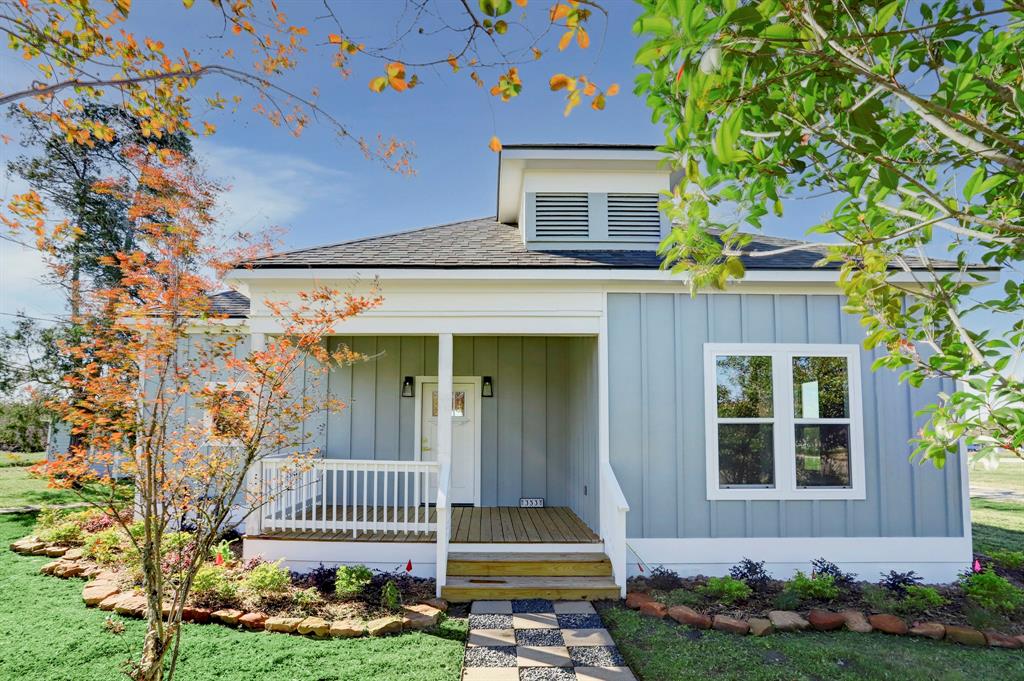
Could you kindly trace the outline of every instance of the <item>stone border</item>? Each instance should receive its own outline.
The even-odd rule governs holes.
[[[338,638],[374,637],[428,629],[437,625],[442,613],[447,611],[448,603],[442,599],[432,599],[422,603],[403,607],[401,613],[363,622],[355,619],[331,621],[318,617],[271,617],[261,612],[247,612],[236,609],[213,610],[208,608],[185,607],[182,612],[182,621],[200,624],[215,623],[248,630],[302,635],[317,639]],[[146,598],[136,591],[121,591],[116,574],[85,558],[82,549],[59,544],[43,542],[31,536],[11,543],[9,547],[11,551],[24,555],[51,557],[57,559],[40,567],[40,573],[67,579],[80,578],[88,580],[83,588],[82,599],[87,607],[95,607],[129,617],[140,618],[145,616]],[[169,606],[164,607],[164,616],[169,615]]]
[[[824,632],[844,629],[860,633],[880,632],[891,635],[912,636],[948,641],[969,646],[1015,649],[1024,649],[1024,635],[1013,636],[995,631],[981,631],[972,627],[934,622],[914,622],[910,626],[904,619],[891,614],[877,614],[866,616],[856,609],[837,612],[820,609],[811,609],[806,618],[796,612],[776,610],[770,611],[765,618],[738,619],[722,615],[709,616],[685,605],[668,607],[645,592],[629,592],[625,601],[626,607],[639,611],[642,615],[658,619],[668,618],[695,629],[710,629],[740,635],[764,636],[776,632],[794,632],[810,630]]]

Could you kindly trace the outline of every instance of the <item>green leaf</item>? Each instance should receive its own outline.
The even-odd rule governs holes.
[[[879,181],[882,186],[891,189],[897,189],[899,182],[899,174],[890,168],[882,166],[878,168],[879,176]]]
[[[785,40],[791,39],[796,36],[796,32],[792,26],[783,22],[782,24],[773,24],[769,26],[763,31],[762,35],[768,39]]]
[[[730,13],[727,19],[728,23],[732,23],[744,25],[754,24],[764,20],[762,16],[754,6],[745,5]]]
[[[992,189],[1000,185],[1011,178],[1003,174],[996,174],[985,179],[977,188],[976,194],[984,195]]]
[[[671,36],[674,32],[674,28],[672,23],[668,18],[661,16],[648,16],[638,18],[633,25],[633,30],[635,34],[652,33],[660,37],[664,37]]]
[[[879,9],[872,21],[871,28],[871,32],[881,32],[896,13],[902,3],[902,0],[895,0]]]
[[[484,14],[493,17],[497,17],[505,14],[511,11],[512,4],[512,0],[479,0],[479,7]]]
[[[977,193],[977,189],[979,184],[985,176],[986,170],[984,165],[980,165],[972,174],[964,185],[963,192],[964,198],[969,201]]]

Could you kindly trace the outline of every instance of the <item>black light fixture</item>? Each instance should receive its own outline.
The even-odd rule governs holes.
[[[494,393],[493,386],[493,381],[491,376],[483,376],[482,383],[482,397],[493,397]]]
[[[405,376],[403,380],[401,391],[402,397],[414,397],[414,378],[411,376]]]

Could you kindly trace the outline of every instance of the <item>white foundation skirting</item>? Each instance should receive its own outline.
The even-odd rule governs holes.
[[[419,577],[435,578],[436,574],[436,549],[433,543],[374,542],[353,542],[253,539],[246,538],[243,542],[243,558],[247,560],[258,555],[269,561],[283,560],[284,565],[297,572],[307,571],[322,564],[328,566],[362,564],[374,570],[387,571],[405,571],[408,561],[412,562],[412,575]]]

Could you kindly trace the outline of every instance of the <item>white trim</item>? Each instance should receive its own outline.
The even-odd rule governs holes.
[[[868,581],[875,581],[879,573],[891,570],[915,570],[928,582],[940,583],[954,581],[957,575],[969,566],[972,554],[970,537],[743,537],[739,538],[628,538],[631,551],[629,566],[631,576],[640,573],[637,564],[640,560],[651,566],[665,565],[685,576],[701,574],[710,576],[727,574],[730,567],[746,557],[756,560],[764,560],[770,573],[777,578],[791,578],[796,569],[809,570],[811,561],[822,556]]]
[[[332,566],[342,564],[363,564],[370,568],[384,571],[403,570],[409,560],[413,561],[413,576],[436,578],[435,544],[431,542],[357,542],[302,540],[284,540],[268,538],[252,538],[246,537],[243,542],[243,561],[260,555],[270,561],[283,560],[285,566],[300,572],[312,569],[321,564]]]
[[[482,426],[481,422],[482,414],[482,376],[452,376],[452,385],[460,383],[472,383],[474,387],[474,462],[476,473],[474,484],[474,506],[481,507],[481,491],[482,485],[481,476],[482,454]],[[438,382],[438,376],[414,376],[414,396],[416,415],[414,422],[414,460],[418,461],[422,460],[422,396],[424,384]]]
[[[860,347],[854,344],[734,343],[704,343],[704,394],[706,453],[706,490],[708,500],[801,500],[844,499],[861,500],[866,498],[865,457],[863,426],[863,404],[860,365]],[[793,427],[799,420],[793,416],[791,359],[796,356],[846,357],[850,408],[850,418],[835,421],[849,424],[851,488],[798,488],[796,484],[795,451]],[[775,485],[770,488],[720,488],[719,481],[718,423],[773,423]],[[715,358],[724,355],[769,355],[772,359],[773,417],[764,419],[720,419],[717,415],[717,386]],[[816,419],[815,422],[826,422],[830,419]]]
[[[602,553],[606,550],[602,543],[595,542],[593,543],[449,543],[449,553]]]

